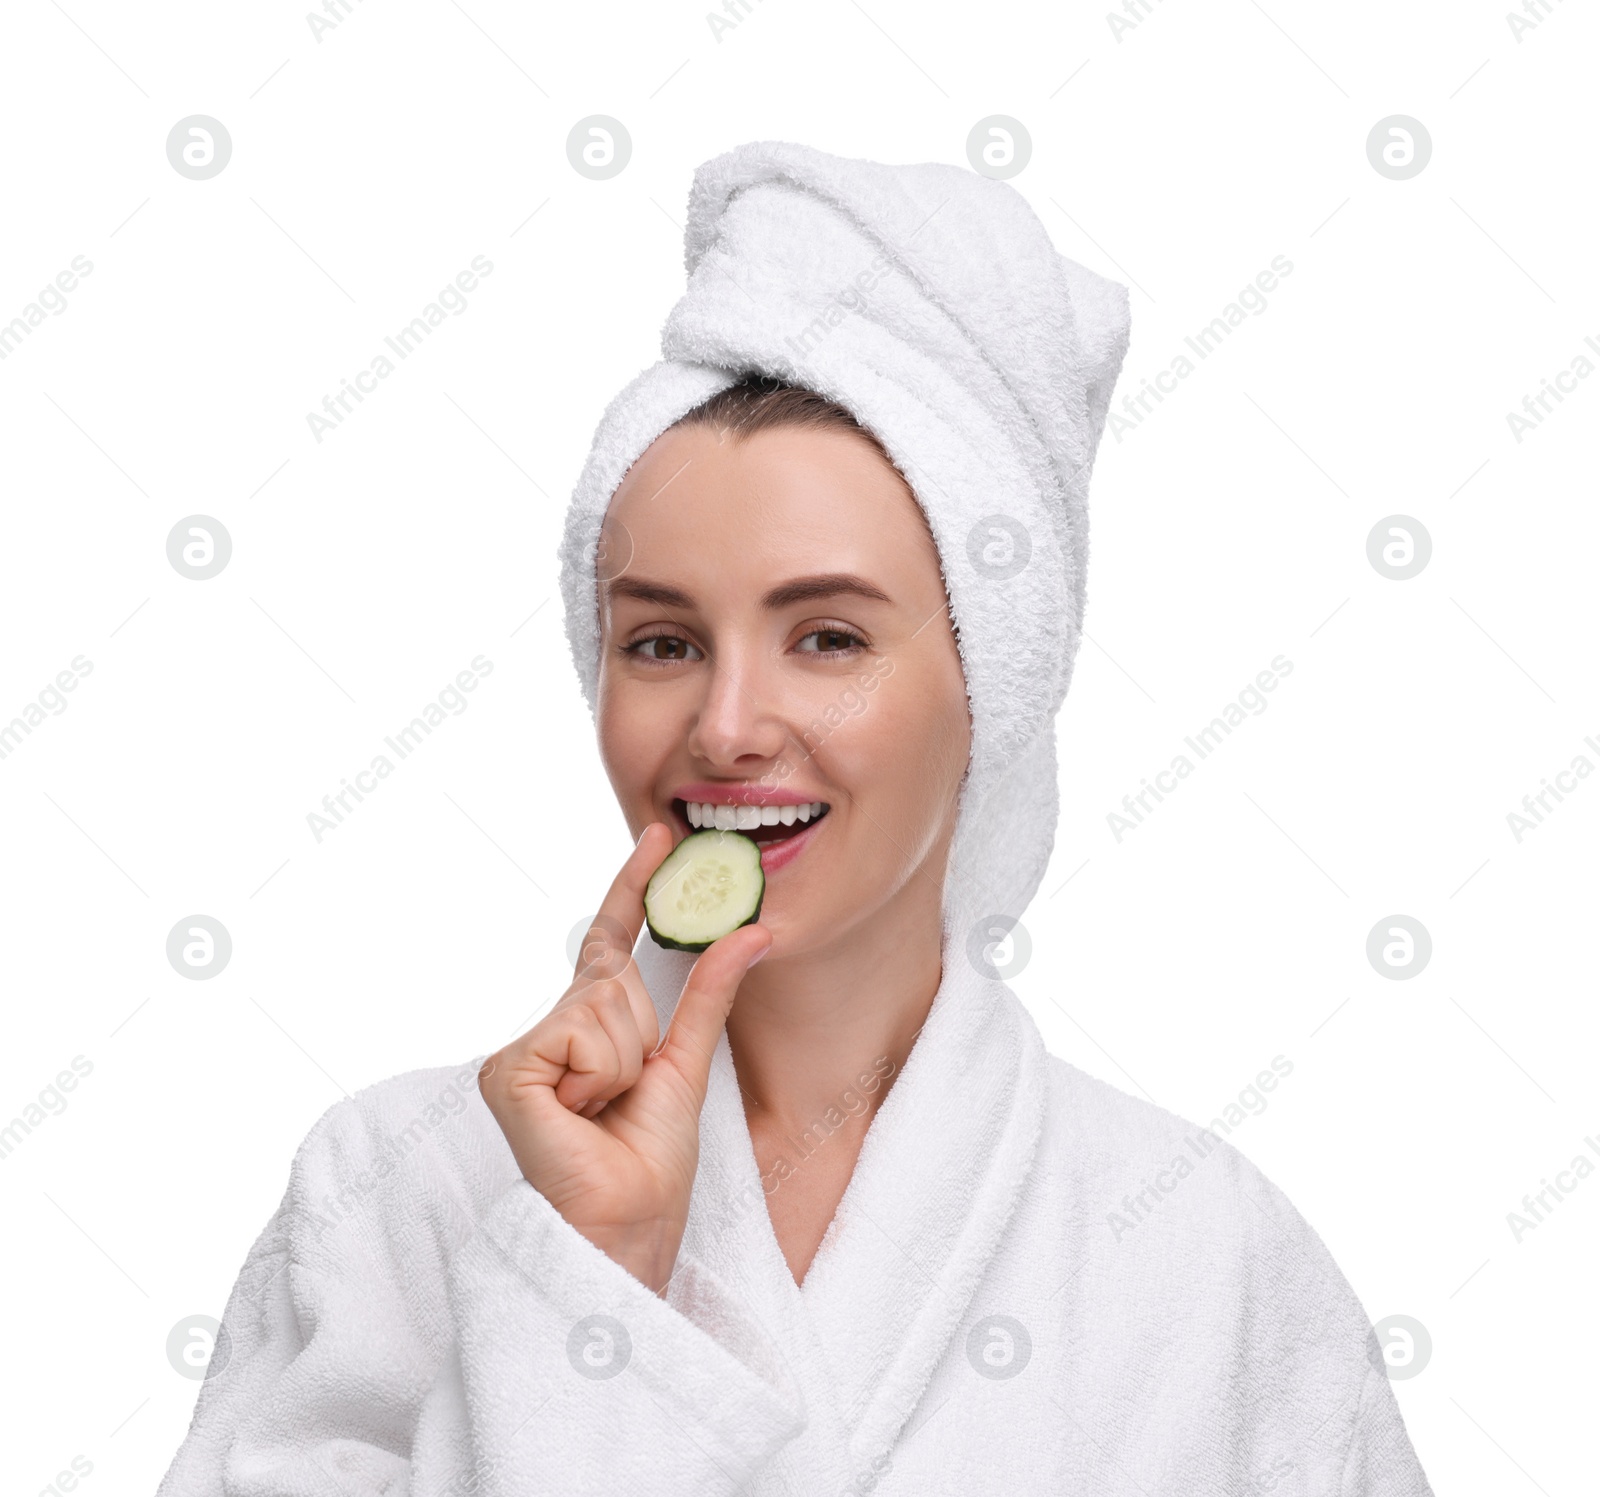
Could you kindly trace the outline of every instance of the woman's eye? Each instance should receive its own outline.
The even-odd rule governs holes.
[[[840,653],[859,646],[864,646],[864,642],[852,632],[844,629],[824,628],[812,631],[802,638],[798,646],[803,652],[826,653]],[[815,645],[809,644],[813,639],[819,642]]]
[[[629,652],[649,660],[667,662],[688,660],[698,658],[700,653],[694,645],[681,637],[661,635],[637,641],[628,647]]]

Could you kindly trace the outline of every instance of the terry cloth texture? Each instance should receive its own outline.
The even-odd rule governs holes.
[[[687,1227],[674,1281],[661,1299],[578,1234],[525,1179],[475,1087],[477,1064],[406,1073],[337,1103],[311,1131],[234,1288],[192,1425],[159,1497],[487,1497],[643,1493],[658,1497],[924,1497],[985,1492],[1212,1497],[1430,1497],[1363,1307],[1311,1226],[1229,1141],[1050,1056],[1018,997],[964,947],[974,924],[1022,913],[1046,866],[1056,819],[1054,717],[1067,689],[1082,624],[1088,476],[1129,331],[1125,289],[1061,257],[1012,188],[944,165],[887,166],[762,142],[708,161],[695,176],[687,229],[688,289],[665,325],[662,357],[608,406],[572,502],[561,554],[569,638],[591,708],[597,683],[596,546],[606,503],[633,460],[676,418],[747,371],[773,374],[841,401],[880,438],[919,498],[939,548],[975,724],[946,899],[946,962],[929,1018],[871,1124],[848,1188],[802,1286],[795,1283],[774,1236],[726,1034],[713,1055]],[[635,956],[665,1026],[694,957],[642,941]],[[825,1148],[840,1119],[823,1116],[795,1142],[792,1168]],[[867,1070],[840,1107],[857,1112],[886,1076]]]
[[[313,1128],[296,1155],[282,1202],[251,1249],[232,1293],[190,1428],[157,1497],[837,1497],[967,1497],[973,1493],[1186,1497],[1431,1497],[1361,1304],[1311,1226],[1233,1145],[1046,1054],[1030,1016],[1008,989],[956,961],[919,1041],[874,1119],[848,1190],[802,1286],[796,1286],[772,1231],[725,1035],[714,1054],[686,1238],[667,1298],[658,1297],[575,1231],[524,1178],[474,1084],[478,1063],[405,1073],[338,1102]],[[829,1147],[822,1118],[795,1152]]]

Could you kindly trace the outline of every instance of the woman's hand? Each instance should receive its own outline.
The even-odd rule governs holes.
[[[711,1058],[745,971],[770,947],[771,934],[758,924],[738,927],[699,955],[660,1049],[656,1012],[631,953],[644,919],[643,895],[650,876],[674,845],[670,829],[658,821],[648,826],[616,878],[586,939],[572,984],[550,1013],[520,1038],[488,1058],[480,1072],[481,1091],[526,1179],[586,1238],[659,1294],[671,1276],[683,1233],[699,1152],[699,1116],[706,1093]]]

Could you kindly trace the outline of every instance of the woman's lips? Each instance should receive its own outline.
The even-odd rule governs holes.
[[[823,797],[809,795],[790,789],[768,786],[758,783],[737,785],[729,783],[694,782],[678,787],[674,792],[674,798],[687,802],[707,802],[719,804],[766,806],[800,805]]]
[[[768,877],[781,868],[793,862],[832,816],[831,810],[828,815],[810,823],[801,831],[789,837],[763,845],[760,854],[763,874]]]
[[[827,812],[788,835],[769,841],[758,840],[763,874],[769,875],[792,862],[800,853],[833,813],[831,806]],[[695,828],[689,824],[683,812],[681,800],[675,799],[671,805],[671,814],[684,837],[704,828]]]

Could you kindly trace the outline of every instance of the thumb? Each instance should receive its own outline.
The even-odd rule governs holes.
[[[695,962],[657,1056],[668,1061],[691,1088],[697,1110],[704,1102],[712,1057],[745,972],[769,949],[772,939],[770,931],[756,924],[743,926],[716,941]]]

